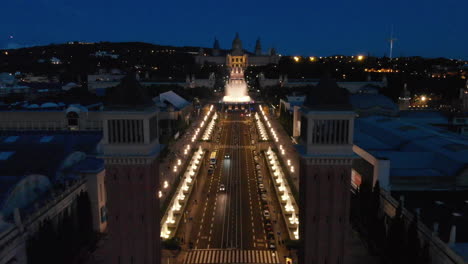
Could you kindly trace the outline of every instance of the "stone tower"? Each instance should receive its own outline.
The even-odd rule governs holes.
[[[262,50],[260,38],[258,38],[256,42],[255,49],[255,55],[257,56],[261,56],[262,54]]]
[[[101,145],[106,168],[106,179],[105,184],[108,197],[108,228],[109,238],[107,243],[106,263],[158,264],[161,260],[160,247],[160,213],[159,200],[157,195],[159,187],[159,165],[158,160],[160,149],[158,134],[158,114],[153,102],[146,92],[145,88],[138,83],[132,73],[123,79],[121,83],[110,91],[103,114],[104,125],[103,138]]]
[[[239,36],[239,33],[236,33],[235,39],[233,40],[232,45],[232,49],[231,51],[232,55],[236,56],[243,55],[243,51],[242,42]]]
[[[215,38],[213,46],[213,54],[211,55],[216,56],[220,56],[220,46],[219,42],[217,38]]]
[[[340,264],[344,263],[345,253],[345,243],[348,230],[350,188],[352,163],[354,156],[352,149],[354,121],[355,113],[350,109],[348,93],[345,89],[339,88],[336,82],[325,76],[307,97],[301,112],[301,122],[300,143],[298,150],[300,158],[300,238],[303,242],[303,247],[300,252],[300,263],[332,263]]]

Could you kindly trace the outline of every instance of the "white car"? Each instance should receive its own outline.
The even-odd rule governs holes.
[[[220,186],[219,190],[221,191],[225,191],[225,187],[224,184],[220,184]]]

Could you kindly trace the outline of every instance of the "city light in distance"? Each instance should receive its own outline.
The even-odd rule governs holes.
[[[293,58],[295,62],[299,62],[300,61],[300,57],[298,56],[294,56]]]
[[[364,56],[360,55],[358,55],[357,58],[358,61],[362,61],[364,58]]]

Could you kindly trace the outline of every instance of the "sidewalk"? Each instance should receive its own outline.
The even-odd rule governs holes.
[[[207,111],[206,105],[200,112],[200,114],[194,122],[186,130],[184,134],[180,136],[178,140],[171,144],[167,146],[169,153],[160,163],[159,170],[160,187],[162,192],[162,196],[160,200],[160,205],[164,204],[165,200],[169,197],[166,195],[172,191],[169,189],[164,189],[164,181],[167,181],[170,188],[177,188],[174,184],[176,178],[180,175],[181,169],[185,167],[186,164],[189,160],[187,155],[184,155],[183,151],[187,145],[191,145],[191,150],[196,147],[193,141],[192,143],[191,139],[196,128],[200,125],[203,120],[203,117]],[[177,160],[180,159],[182,163],[178,167],[178,169],[175,173],[173,170],[175,165],[177,165]],[[198,135],[201,137],[203,130]]]
[[[287,165],[287,160],[291,160],[291,164],[294,168],[294,172],[291,172],[288,165],[288,167],[283,169],[288,171],[296,190],[299,190],[299,175],[300,171],[299,160],[299,155],[297,152],[291,139],[277,119],[275,115],[269,111],[270,114],[265,114],[270,122],[272,128],[274,129],[279,140],[278,142],[272,142],[272,147],[275,146],[279,150],[281,144],[285,151],[285,155],[279,155],[283,161],[284,164]],[[264,122],[266,124],[264,119],[261,120]]]

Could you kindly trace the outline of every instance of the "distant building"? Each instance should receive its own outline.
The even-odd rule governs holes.
[[[6,97],[12,94],[25,94],[30,92],[30,86],[20,85],[18,81],[15,76],[9,73],[0,73],[0,97]]]
[[[285,88],[289,88],[309,86],[315,86],[319,83],[319,79],[289,79],[287,75],[281,75],[276,79],[269,79],[265,77],[264,73],[260,73],[258,77],[259,84],[261,88],[278,85]],[[383,88],[387,87],[387,80],[385,76],[381,81],[364,81],[360,82],[342,81],[337,81],[338,86],[347,89],[351,93],[378,93]]]
[[[105,95],[105,90],[109,88],[113,87],[119,84],[121,80],[125,77],[125,74],[119,72],[117,73],[101,73],[88,75],[87,78],[88,90],[91,92],[101,96]]]
[[[242,42],[240,38],[238,32],[234,40],[233,40],[231,49],[227,52],[220,49],[219,41],[216,38],[213,45],[212,53],[210,55],[201,48],[195,59],[197,64],[212,63],[220,65],[225,65],[230,68],[237,67],[245,68],[248,66],[260,66],[270,64],[278,64],[280,57],[281,56],[277,55],[275,49],[271,49],[269,53],[267,54],[262,53],[262,49],[260,40],[259,38],[256,42],[255,50],[251,53],[243,49]]]
[[[106,51],[98,51],[94,53],[93,56],[98,57],[107,57],[113,59],[118,59],[119,57],[119,55],[117,54],[110,53]]]
[[[55,65],[59,65],[63,63],[62,62],[59,58],[55,57],[53,57],[50,59],[50,63]]]

